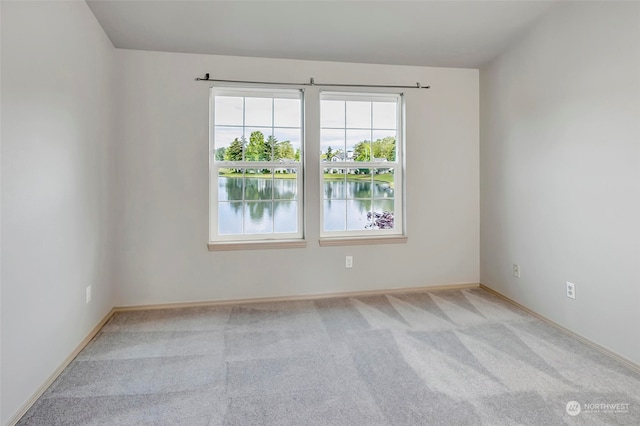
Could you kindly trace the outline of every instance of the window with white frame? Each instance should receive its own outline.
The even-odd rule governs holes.
[[[210,197],[210,241],[217,242],[302,239],[303,235],[303,186],[302,182],[303,118],[303,96],[301,90],[283,90],[220,88],[213,87],[211,91]]]
[[[367,236],[398,235],[403,233],[402,186],[402,104],[400,94],[374,94],[322,92],[320,96],[321,103],[320,156],[321,190],[321,237],[362,237]]]

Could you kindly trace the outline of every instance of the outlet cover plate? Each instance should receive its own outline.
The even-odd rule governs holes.
[[[520,266],[517,264],[513,264],[513,276],[517,278],[520,278]]]
[[[576,288],[575,284],[567,281],[566,284],[566,293],[567,297],[575,300],[576,298]]]

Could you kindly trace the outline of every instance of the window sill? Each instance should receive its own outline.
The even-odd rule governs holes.
[[[279,249],[302,248],[306,247],[306,240],[266,240],[264,241],[252,241],[230,242],[212,242],[208,243],[208,251],[224,251],[243,250],[266,249]]]
[[[326,238],[320,239],[319,244],[322,247],[342,246],[361,245],[391,244],[405,244],[408,240],[408,236],[401,236],[389,236],[367,237],[344,237]]]

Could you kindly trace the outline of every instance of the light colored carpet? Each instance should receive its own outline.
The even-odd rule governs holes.
[[[20,425],[481,425],[640,425],[640,375],[589,347],[481,289],[472,289],[309,301],[251,304],[219,307],[142,311],[116,314],[25,415]],[[577,401],[583,411],[573,417],[567,413],[568,402]]]

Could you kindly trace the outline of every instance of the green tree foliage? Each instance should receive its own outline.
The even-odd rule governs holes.
[[[242,152],[244,146],[244,161],[276,161],[281,159],[294,160],[300,161],[300,149],[294,150],[293,146],[290,141],[279,141],[272,134],[265,139],[264,134],[260,131],[255,131],[251,133],[248,145],[244,138],[234,140],[228,148],[219,148],[216,152],[216,159],[223,159],[226,161],[243,161]]]
[[[336,155],[330,146],[329,146],[324,156],[327,161],[331,161],[334,156]]]
[[[385,159],[389,161],[395,161],[396,155],[396,142],[394,137],[387,137],[382,139],[378,139],[372,143],[366,140],[358,143],[354,146],[354,157],[355,161],[367,162],[372,160],[372,149],[373,151],[373,158],[378,159]]]
[[[242,139],[235,138],[228,148],[224,151],[224,157],[223,157],[225,161],[242,161],[243,157],[244,137],[240,138]]]
[[[260,131],[255,131],[250,134],[249,142],[245,154],[245,161],[260,161],[264,159],[265,142],[264,138],[264,134]]]
[[[395,137],[385,137],[385,138],[374,141],[372,145],[373,149],[373,156],[376,158],[384,158],[390,161],[395,161],[396,155],[396,142]]]
[[[338,150],[334,150],[330,147],[328,147],[326,152],[325,153],[321,153],[321,158],[322,160],[331,161],[335,157],[339,157],[337,158],[341,159],[340,157],[342,154],[343,150],[339,149]]]
[[[264,143],[261,156],[261,161],[271,161],[272,157],[275,152],[278,141],[273,135],[270,135]]]
[[[215,160],[220,161],[226,160],[225,159],[226,147],[220,147],[215,150]]]
[[[275,156],[274,160],[286,159],[287,160],[293,160],[296,158],[296,154],[290,141],[284,141],[278,143],[276,139],[275,151],[274,149]]]
[[[360,142],[355,145],[354,150],[353,156],[355,161],[364,162],[371,161],[371,142],[366,140]]]

